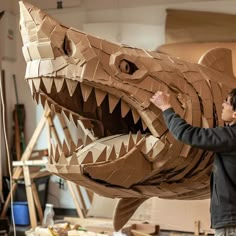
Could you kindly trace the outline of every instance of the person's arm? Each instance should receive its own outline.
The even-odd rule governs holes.
[[[151,100],[155,105],[163,111],[163,116],[166,124],[169,130],[177,140],[179,140],[189,145],[207,150],[218,152],[225,152],[233,150],[231,149],[236,149],[235,145],[236,141],[236,131],[229,127],[205,128],[194,127],[188,123],[177,114],[174,111],[170,104],[170,98],[164,92],[159,92],[154,95]]]

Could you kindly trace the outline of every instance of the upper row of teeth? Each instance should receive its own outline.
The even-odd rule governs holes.
[[[64,109],[58,105],[57,105],[47,97],[47,98],[41,94],[39,96],[36,92],[40,92],[40,88],[42,81],[48,93],[50,93],[52,88],[53,82],[55,85],[58,93],[60,92],[62,87],[64,83],[66,83],[68,91],[71,97],[73,95],[79,82],[67,79],[61,78],[41,78],[27,79],[30,86],[31,92],[38,104],[40,97],[42,106],[49,105],[49,108],[55,111],[60,112],[64,111],[65,114],[68,119],[74,122],[76,126],[78,125],[75,121],[79,118],[77,114],[70,111]],[[119,102],[121,98],[118,98],[99,89],[86,85],[80,83],[81,91],[83,98],[84,102],[86,102],[91,94],[94,88],[97,106],[101,105],[107,95],[108,95],[109,105],[109,112],[112,113]],[[132,116],[135,125],[139,121],[141,117],[136,110],[132,109],[127,103],[121,100],[121,115],[123,119],[128,113],[131,109]],[[143,129],[145,131],[147,127],[145,123],[141,118]]]

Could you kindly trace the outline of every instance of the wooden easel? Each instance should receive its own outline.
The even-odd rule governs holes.
[[[54,115],[50,110],[45,111],[28,144],[22,156],[20,161],[13,163],[16,167],[13,171],[13,180],[20,180],[23,171],[24,178],[30,218],[31,226],[33,228],[37,226],[37,221],[35,205],[38,212],[39,219],[42,223],[43,215],[42,208],[39,199],[37,191],[35,184],[31,182],[31,178],[29,168],[30,166],[41,165],[46,165],[46,161],[30,161],[31,156],[38,139],[46,123],[48,124],[49,141],[54,135],[55,140],[58,145],[59,149],[62,150],[62,145],[59,138],[57,131],[53,122]],[[81,194],[79,186],[69,181],[67,181],[70,192],[75,204],[78,215],[81,218],[85,218],[86,210],[86,206],[82,194]],[[7,212],[11,197],[16,191],[17,184],[18,183],[14,182],[11,188],[1,213],[1,218],[5,217]],[[69,130],[63,117],[61,114],[57,114],[62,127],[64,132],[66,142],[69,144],[72,139]],[[92,140],[92,136],[81,124],[81,128],[84,134],[85,135],[89,135]],[[92,196],[92,192],[87,192],[88,197],[91,202]],[[78,203],[78,198],[82,205],[82,209]]]

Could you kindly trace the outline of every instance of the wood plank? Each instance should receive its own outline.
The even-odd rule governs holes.
[[[74,187],[77,193],[82,206],[82,210],[84,215],[85,216],[87,212],[87,209],[83,195],[81,192],[80,187],[79,185],[74,185]]]
[[[18,183],[14,182],[11,187],[11,189],[8,195],[2,210],[1,214],[1,218],[4,218],[6,215],[8,208],[11,198],[11,195],[15,195],[14,194],[16,190],[17,184]]]
[[[29,210],[29,214],[30,218],[31,226],[33,228],[37,226],[37,220],[35,208],[33,195],[31,181],[30,177],[29,168],[28,166],[23,166],[24,179],[25,183],[26,193],[28,205]]]
[[[38,214],[40,222],[40,224],[42,224],[43,218],[43,213],[41,204],[39,199],[38,192],[36,186],[36,185],[33,181],[32,186],[32,190],[34,201]]]
[[[83,219],[85,218],[83,211],[82,211],[76,196],[76,194],[73,187],[74,187],[75,184],[69,181],[67,181],[68,187],[70,191],[71,195],[76,207],[77,212],[79,217]]]

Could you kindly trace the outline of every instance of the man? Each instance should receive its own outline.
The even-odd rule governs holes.
[[[194,127],[190,125],[183,119],[179,115],[175,113],[171,105],[170,95],[160,91],[156,92],[150,100],[156,106],[163,111],[163,116],[169,130],[176,139],[195,147],[215,152],[215,154],[212,174],[211,177],[211,204],[210,208],[211,216],[211,227],[215,229],[215,235],[219,236],[230,235],[236,235],[236,89],[233,89],[228,95],[227,99],[222,103],[222,119],[225,123],[225,127],[207,128]]]

